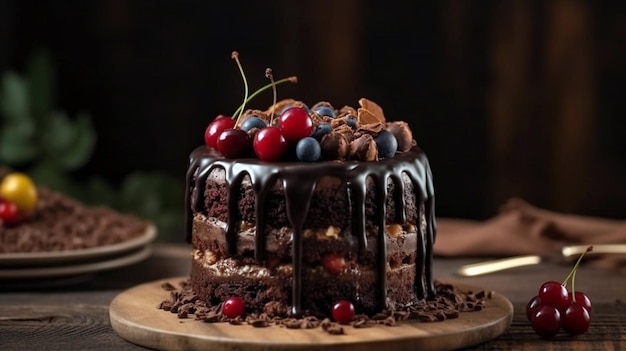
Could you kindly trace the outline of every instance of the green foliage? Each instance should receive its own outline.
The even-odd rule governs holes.
[[[2,76],[0,91],[0,115],[5,119],[0,134],[0,162],[5,162],[9,164],[23,163],[31,160],[35,158],[37,153],[36,145],[32,142],[35,138],[36,130],[35,122],[31,116],[28,104],[28,89],[25,80],[13,72],[8,72]]]
[[[25,77],[10,71],[3,74],[0,80],[0,164],[24,171],[30,175],[36,183],[67,194],[91,205],[106,205],[153,221],[159,229],[159,240],[174,240],[166,234],[178,234],[182,224],[182,204],[183,185],[181,181],[160,173],[135,172],[127,175],[118,190],[103,178],[95,175],[86,180],[77,181],[72,173],[80,169],[90,160],[96,145],[97,136],[89,114],[84,112],[72,117],[63,111],[55,110],[54,105],[55,95],[54,91],[55,81],[54,67],[50,58],[46,53],[38,53],[31,58],[27,64]]]

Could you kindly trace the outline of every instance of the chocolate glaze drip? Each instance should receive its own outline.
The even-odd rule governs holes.
[[[225,232],[228,251],[233,255],[237,250],[237,195],[245,176],[249,176],[256,199],[256,217],[255,258],[260,264],[265,260],[264,205],[267,194],[280,178],[282,182],[287,206],[287,216],[293,230],[292,247],[293,284],[292,289],[292,313],[299,316],[302,312],[302,250],[303,226],[309,210],[310,202],[318,180],[326,176],[335,177],[348,184],[350,204],[353,215],[352,233],[357,237],[361,256],[367,251],[365,205],[367,177],[371,177],[375,184],[378,215],[376,219],[378,227],[377,240],[377,268],[379,292],[378,303],[380,308],[385,308],[387,304],[386,262],[387,250],[385,230],[385,203],[387,196],[387,181],[392,181],[395,187],[394,198],[396,210],[396,219],[400,224],[406,221],[404,198],[404,186],[400,174],[405,173],[411,179],[417,203],[424,203],[427,224],[424,232],[420,215],[416,225],[418,229],[415,292],[419,299],[434,295],[433,270],[433,247],[436,230],[434,208],[434,191],[431,172],[426,155],[417,147],[388,159],[372,162],[342,161],[327,161],[314,163],[296,162],[267,163],[256,159],[227,159],[203,145],[191,153],[186,182],[186,240],[191,243],[193,213],[203,211],[203,198],[208,176],[216,168],[224,169],[227,188],[228,216]]]

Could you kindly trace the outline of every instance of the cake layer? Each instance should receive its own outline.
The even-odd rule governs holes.
[[[303,253],[303,262],[307,264],[318,264],[326,255],[341,255],[349,262],[357,260],[359,264],[371,267],[376,267],[378,247],[378,239],[373,236],[368,236],[365,253],[359,256],[359,246],[354,236],[347,230],[342,232],[336,227],[318,229],[304,229],[303,246],[307,248]],[[229,253],[227,249],[225,223],[214,218],[208,218],[201,214],[196,214],[193,223],[194,234],[192,241],[194,249],[200,253],[207,252],[211,255],[210,261],[231,257],[243,259],[254,259],[256,247],[256,227],[250,226],[237,234],[237,249],[235,253]],[[392,267],[396,266],[402,263],[415,263],[418,233],[416,227],[412,225],[391,224],[385,227],[387,257]],[[267,261],[291,262],[293,258],[292,254],[293,246],[293,232],[291,228],[284,227],[279,229],[266,229],[265,233],[266,239],[265,249]]]
[[[351,211],[350,186],[339,178],[327,176],[323,176],[315,183],[315,189],[311,196],[310,204],[304,224],[304,228],[325,228],[330,227],[347,228],[351,226],[355,214]],[[400,216],[406,215],[404,222],[415,225],[417,221],[417,207],[413,184],[405,172],[401,176],[402,186],[398,187],[393,181],[387,180],[385,207],[385,222],[390,223],[397,222]],[[221,168],[214,168],[208,176],[203,196],[203,206],[198,208],[198,212],[204,213],[210,217],[214,217],[224,222],[228,221],[228,210],[229,204],[223,201],[228,197],[228,186],[225,176],[225,170]],[[263,212],[265,219],[265,224],[274,228],[289,227],[290,223],[287,214],[287,204],[282,179],[277,179],[265,197]],[[236,220],[251,223],[256,223],[256,207],[257,199],[249,175],[245,175],[239,189],[235,192],[236,198],[228,201],[237,201]],[[379,215],[376,196],[376,186],[373,179],[369,177],[366,180],[365,210],[366,218],[366,231],[375,233],[376,219]],[[402,196],[403,206],[399,208],[395,200],[397,196]],[[396,191],[403,194],[396,194]]]
[[[191,284],[194,292],[202,299],[212,304],[217,304],[233,296],[240,296],[245,300],[246,306],[252,310],[265,312],[272,316],[286,317],[291,315],[293,277],[291,264],[281,265],[271,270],[263,266],[249,264],[233,259],[224,259],[209,265],[201,258],[195,255],[192,263]],[[358,311],[371,314],[378,312],[378,301],[380,292],[377,288],[378,277],[376,269],[356,265],[341,275],[335,275],[327,271],[321,266],[306,266],[302,268],[302,303],[305,308],[303,312],[308,315],[328,314],[334,302],[343,299],[351,300]],[[415,264],[403,264],[395,268],[386,269],[386,281],[390,288],[386,292],[387,299],[393,302],[392,308],[399,308],[418,303],[414,293]]]

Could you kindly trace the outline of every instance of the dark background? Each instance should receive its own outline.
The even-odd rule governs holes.
[[[519,196],[536,205],[559,211],[610,217],[626,216],[626,163],[624,80],[626,76],[626,7],[622,1],[356,1],[134,1],[126,0],[64,1],[0,0],[0,71],[21,71],[27,58],[40,48],[51,53],[57,72],[56,104],[73,115],[79,111],[89,111],[97,128],[98,142],[93,159],[77,175],[100,174],[115,183],[134,170],[161,171],[183,180],[189,152],[203,142],[204,127],[218,114],[231,114],[243,98],[243,87],[230,51],[238,50],[251,87],[265,85],[264,69],[271,66],[277,79],[296,74],[300,83],[279,87],[279,97],[295,97],[311,104],[323,99],[337,106],[356,105],[359,97],[368,97],[383,106],[388,119],[409,121],[416,139],[429,156],[434,173],[438,216],[481,218],[492,216],[506,199]],[[271,102],[271,93],[255,99],[251,106],[265,109]]]

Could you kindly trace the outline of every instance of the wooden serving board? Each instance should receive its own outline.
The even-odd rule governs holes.
[[[169,297],[169,293],[160,287],[166,281],[175,285],[186,278],[180,277],[156,281],[140,285],[127,290],[115,297],[110,306],[110,319],[113,329],[123,338],[131,342],[154,349],[165,350],[259,351],[272,350],[299,350],[358,351],[379,348],[383,350],[451,350],[478,344],[492,339],[504,333],[510,326],[513,314],[512,304],[504,296],[494,293],[492,298],[486,301],[486,308],[478,312],[461,313],[459,318],[438,322],[425,323],[416,321],[404,321],[393,327],[378,325],[367,328],[359,329],[344,325],[345,335],[329,335],[320,328],[308,329],[289,329],[273,325],[265,328],[257,328],[247,325],[231,325],[227,323],[204,323],[191,317],[187,319],[179,319],[176,314],[166,312],[157,308],[158,303]],[[459,289],[478,291],[483,289],[453,282]]]

